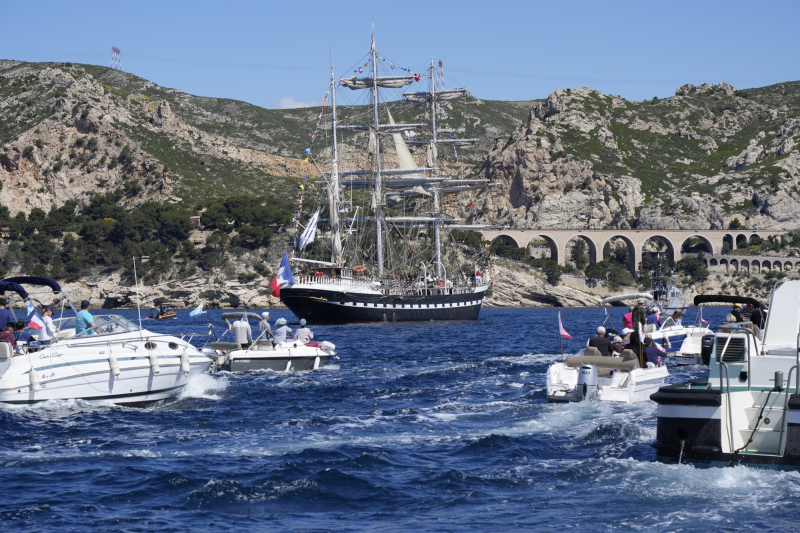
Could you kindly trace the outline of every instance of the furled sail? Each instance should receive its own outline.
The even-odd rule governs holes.
[[[459,146],[465,146],[470,145],[476,143],[479,139],[460,139],[440,138],[436,140],[436,144],[445,144]],[[407,144],[414,145],[418,146],[427,144],[433,141],[427,140],[415,140],[407,141]]]
[[[426,155],[426,165],[432,168],[437,160],[438,152],[436,146],[432,140],[428,145]]]
[[[435,98],[439,101],[446,101],[455,100],[463,96],[469,95],[469,91],[465,88],[455,88],[438,91],[435,94]],[[429,92],[413,92],[411,93],[402,93],[402,95],[406,100],[419,103],[424,103],[430,101],[433,93]]]
[[[381,124],[378,128],[381,133],[404,132],[411,129],[423,127],[425,124],[396,124],[392,123],[390,124]],[[372,125],[343,125],[338,127],[337,129],[349,131],[374,131],[375,127]]]
[[[377,78],[377,86],[385,88],[400,88],[415,81],[419,81],[419,77],[411,76],[386,76]],[[374,86],[373,78],[369,77],[363,78],[340,79],[341,84],[353,90],[370,88]]]

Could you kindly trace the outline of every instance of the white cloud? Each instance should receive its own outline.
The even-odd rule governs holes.
[[[320,106],[322,103],[321,99],[305,102],[294,99],[296,98],[285,96],[276,101],[270,101],[269,107],[275,109],[288,109],[312,107]]]

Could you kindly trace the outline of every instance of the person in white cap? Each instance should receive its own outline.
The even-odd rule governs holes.
[[[292,336],[292,330],[287,326],[287,322],[285,318],[279,318],[276,322],[276,329],[273,334],[274,336],[274,344],[277,345],[288,340],[295,340]]]
[[[262,320],[258,323],[259,331],[259,338],[263,340],[268,340],[272,337],[272,333],[271,328],[268,321],[269,317],[269,312],[262,312]]]
[[[306,319],[300,319],[299,323],[300,327],[295,331],[294,335],[296,339],[306,345],[313,337],[313,333],[310,329],[306,327]]]
[[[597,348],[600,352],[602,356],[610,356],[614,353],[614,348],[611,341],[605,336],[606,330],[603,326],[599,326],[596,331],[597,335],[589,340],[588,346]]]

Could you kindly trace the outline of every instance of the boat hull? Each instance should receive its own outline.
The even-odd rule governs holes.
[[[75,400],[106,401],[129,406],[140,406],[163,400],[176,394],[196,376],[207,370],[211,361],[194,348],[190,349],[188,372],[182,371],[180,353],[166,346],[180,340],[176,338],[160,339],[154,343],[158,365],[155,369],[148,352],[144,347],[145,341],[137,338],[123,343],[123,339],[112,340],[108,343],[74,342],[66,341],[36,352],[12,358],[9,365],[0,378],[0,404],[32,404],[50,400]],[[109,346],[117,361],[120,375],[115,376],[108,358]],[[31,379],[31,366],[36,373],[37,386]]]
[[[364,322],[399,322],[477,320],[485,293],[485,289],[481,287],[470,293],[433,295],[390,295],[363,293],[350,293],[342,291],[323,289],[286,287],[281,289],[280,296],[282,302],[299,318],[303,318],[312,323],[321,324]]]
[[[766,391],[755,392],[749,391],[721,393],[719,389],[708,389],[705,379],[693,382],[663,387],[651,397],[659,405],[658,414],[656,440],[651,443],[660,459],[670,461],[678,460],[696,463],[734,463],[792,465],[800,465],[800,395],[796,394],[776,393],[772,395],[775,409],[768,409],[758,425],[741,421],[741,413],[749,410],[757,413],[762,410],[755,406],[745,410],[736,408],[743,396],[752,397],[754,393],[762,398],[766,397]],[[727,427],[731,422],[734,427],[733,447],[729,441],[731,432]],[[727,415],[727,406],[730,401],[735,410],[732,415]]]
[[[291,371],[308,371],[317,369],[327,365],[334,356],[330,355],[321,355],[319,356],[295,356],[259,357],[247,357],[237,358],[228,361],[221,366],[221,369],[230,372],[242,372],[258,370],[269,370],[278,372]]]

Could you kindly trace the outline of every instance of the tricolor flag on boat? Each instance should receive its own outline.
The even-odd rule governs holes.
[[[29,301],[27,305],[27,310],[29,314],[30,318],[28,326],[34,329],[39,330],[44,328],[44,323],[41,317],[38,312]]]
[[[571,335],[567,333],[562,324],[561,315],[561,311],[559,308],[558,319],[559,323],[560,335],[569,339],[573,339]]]
[[[288,283],[294,283],[287,252],[285,252],[279,268],[277,274],[270,284],[273,296],[280,297],[280,289],[283,284]]]

